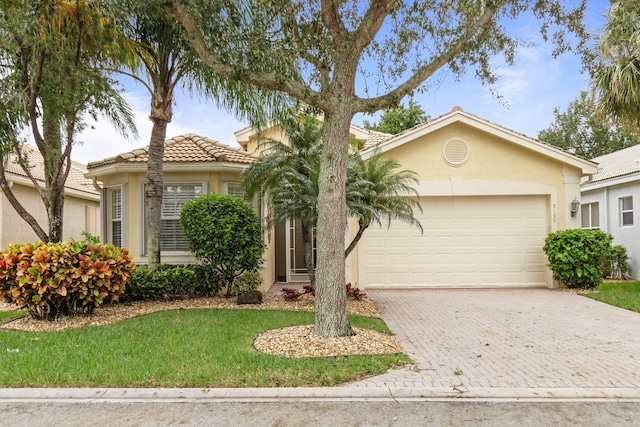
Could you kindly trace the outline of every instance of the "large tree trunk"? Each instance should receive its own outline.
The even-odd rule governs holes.
[[[64,205],[64,184],[61,188],[57,182],[50,186],[49,200],[50,202],[47,212],[49,224],[49,242],[59,242],[63,240],[63,227]]]
[[[149,270],[154,271],[157,265],[161,262],[160,245],[161,217],[163,189],[163,164],[164,146],[166,135],[167,122],[156,118],[153,125],[149,148],[145,192],[145,205],[146,237],[148,261]]]
[[[346,208],[346,191],[349,126],[354,113],[346,111],[327,113],[325,118],[318,201],[316,294],[315,334],[326,337],[338,337],[355,335],[347,317],[345,267],[345,234],[347,221]]]

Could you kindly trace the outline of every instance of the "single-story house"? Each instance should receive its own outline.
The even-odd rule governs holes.
[[[568,228],[580,228],[581,222],[576,210],[572,211],[572,201],[580,199],[580,180],[598,172],[595,163],[468,113],[457,107],[450,112],[397,135],[390,135],[351,125],[352,136],[363,143],[361,154],[365,159],[373,155],[376,149],[418,174],[420,182],[417,188],[423,212],[416,212],[425,233],[403,223],[393,221],[389,227],[370,227],[347,261],[347,279],[359,287],[401,287],[448,286],[452,287],[555,286],[542,247],[546,236],[551,232]],[[249,127],[235,133],[241,149],[235,149],[197,135],[185,135],[167,140],[164,166],[166,233],[162,256],[163,262],[181,262],[188,258],[185,243],[179,240],[177,222],[178,208],[189,198],[209,191],[244,195],[240,186],[240,172],[253,162],[260,137],[284,137],[276,126],[259,132]],[[102,182],[103,238],[127,246],[138,262],[145,263],[143,197],[147,150],[142,149],[88,164],[88,176]],[[263,272],[265,289],[276,281],[291,282],[308,280],[303,262],[299,226],[292,222],[265,232],[266,251]]]
[[[640,278],[640,220],[635,218],[637,209],[634,210],[634,200],[637,207],[640,197],[640,144],[616,152],[593,159],[599,166],[599,171],[583,181],[581,188],[581,224],[583,228],[597,228],[612,235],[614,239],[614,244],[623,245],[627,250],[633,278]]]
[[[255,161],[255,157],[239,148],[233,148],[199,135],[187,134],[168,139],[165,144],[163,171],[163,197],[161,235],[161,251],[162,263],[186,263],[195,262],[188,250],[188,243],[184,237],[179,222],[180,211],[188,200],[210,192],[243,196],[243,191],[240,184],[240,173],[251,163]],[[137,264],[147,264],[145,243],[144,190],[148,157],[148,148],[142,148],[90,163],[86,176],[100,182],[103,220],[101,233],[103,241],[128,248]]]
[[[86,166],[77,162],[72,162],[71,169],[66,182],[65,189],[63,236],[65,240],[73,239],[78,240],[83,239],[82,232],[86,231],[94,235],[100,235],[100,194],[94,187],[92,181],[84,176]],[[8,157],[5,169],[5,175],[9,185],[15,196],[23,206],[38,222],[46,232],[48,225],[46,210],[41,198],[28,176],[17,162],[16,156],[12,154]],[[20,216],[15,210],[3,192],[0,191],[0,246],[4,248],[10,243],[20,243],[35,242],[38,238],[32,228]],[[31,173],[44,189],[44,172],[42,156],[37,149],[27,145],[23,145],[23,151],[29,162]]]

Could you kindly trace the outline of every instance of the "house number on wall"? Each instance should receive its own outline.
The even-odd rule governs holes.
[[[552,220],[555,224],[556,220],[556,204],[553,204],[552,207],[553,212],[552,213]]]

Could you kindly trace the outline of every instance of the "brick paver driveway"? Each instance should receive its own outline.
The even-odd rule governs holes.
[[[401,369],[348,385],[362,388],[366,386],[413,387],[458,390],[497,388],[520,389],[640,389],[640,314],[607,305],[584,297],[550,289],[439,290],[366,290],[381,309],[386,323],[402,342],[407,352],[417,363],[416,369]]]

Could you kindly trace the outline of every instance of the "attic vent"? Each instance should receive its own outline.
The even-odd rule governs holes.
[[[443,150],[443,154],[445,159],[449,164],[454,165],[460,165],[464,163],[468,158],[469,153],[469,149],[468,145],[463,141],[458,139],[454,139],[449,141],[444,145]]]

